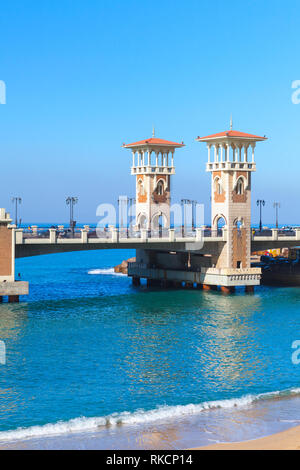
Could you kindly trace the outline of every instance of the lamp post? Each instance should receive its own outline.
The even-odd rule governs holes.
[[[22,202],[22,199],[19,197],[12,197],[11,199],[14,204],[15,202],[15,224],[17,228],[18,226],[18,204],[19,206]]]
[[[278,230],[278,210],[280,207],[280,203],[278,202],[274,202],[273,205],[274,209],[275,207],[276,219],[276,227]]]
[[[74,221],[74,205],[77,204],[78,200],[78,198],[76,197],[67,197],[66,200],[66,204],[70,206],[70,226],[73,236],[74,234],[74,230],[76,223],[76,221]]]
[[[257,200],[257,206],[261,207],[260,208],[260,223],[259,225],[260,229],[260,233],[262,230],[262,207],[265,206],[265,202],[266,201],[258,199],[260,200]]]

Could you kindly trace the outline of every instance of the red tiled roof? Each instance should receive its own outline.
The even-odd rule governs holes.
[[[205,141],[209,139],[219,138],[221,137],[242,138],[249,139],[262,140],[266,140],[267,138],[268,137],[263,137],[247,133],[240,132],[238,131],[230,130],[228,131],[222,132],[215,134],[203,137],[199,137],[195,140],[200,141]]]
[[[158,146],[178,147],[183,147],[184,145],[182,141],[182,143],[178,143],[165,140],[154,137],[151,138],[147,139],[129,144],[123,144],[124,149],[125,148],[129,148],[137,146],[149,145]]]

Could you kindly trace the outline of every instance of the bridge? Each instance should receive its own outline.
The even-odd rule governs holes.
[[[205,228],[198,228],[184,232],[181,228],[175,229],[164,229],[160,232],[156,231],[150,232],[146,230],[131,230],[112,228],[106,230],[94,228],[77,230],[66,235],[62,235],[57,229],[37,228],[35,232],[13,227],[15,247],[15,258],[20,258],[38,255],[87,250],[110,249],[139,249],[184,252],[195,252],[199,254],[207,254],[218,253],[220,249],[227,241],[227,229],[223,228],[216,231]],[[251,236],[251,252],[264,251],[279,248],[289,248],[300,246],[300,227],[290,230],[273,229],[260,231],[254,230]]]
[[[121,229],[111,226],[107,229],[85,227],[79,230],[72,229],[68,232],[56,228],[44,229],[33,226],[31,230],[22,229],[12,225],[10,216],[4,209],[0,209],[0,300],[7,294],[10,301],[18,301],[19,295],[28,294],[28,282],[15,282],[15,258],[84,250],[113,249],[129,248],[136,250],[136,262],[128,265],[128,275],[132,277],[134,284],[138,285],[141,278],[146,278],[148,285],[178,285],[183,282],[188,286],[197,286],[206,289],[216,289],[219,285],[222,291],[228,293],[233,292],[236,286],[244,286],[247,292],[252,292],[254,287],[260,284],[261,268],[251,267],[251,253],[273,248],[294,247],[300,245],[300,227],[287,231],[274,229],[260,232],[251,229],[251,200],[252,176],[256,169],[254,154],[256,143],[266,141],[264,137],[232,130],[232,125],[231,130],[203,137],[197,137],[197,141],[206,143],[209,155],[205,170],[211,174],[211,229],[192,224],[193,230],[184,222],[180,228],[171,228],[171,177],[175,174],[174,157],[175,149],[182,148],[185,144],[159,139],[154,135],[149,139],[122,145],[132,151],[132,162],[131,173],[135,178],[136,190],[136,204],[135,225],[129,229]]]

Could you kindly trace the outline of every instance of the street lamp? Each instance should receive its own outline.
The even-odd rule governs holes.
[[[276,217],[276,227],[278,230],[278,209],[281,207],[279,202],[274,202],[273,205],[274,209],[275,207]]]
[[[20,205],[22,203],[22,199],[19,197],[12,197],[11,200],[14,204],[15,202],[15,224],[17,228],[18,226],[18,204]]]
[[[78,200],[78,198],[76,197],[67,197],[66,200],[66,204],[70,206],[70,227],[72,231],[73,236],[74,234],[74,230],[76,223],[76,221],[74,221],[74,205],[77,204]]]
[[[259,225],[260,229],[260,233],[262,230],[262,206],[265,206],[265,201],[263,200],[257,200],[257,206],[260,206],[260,223]]]

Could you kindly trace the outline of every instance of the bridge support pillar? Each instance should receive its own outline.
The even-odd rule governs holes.
[[[133,286],[140,286],[140,277],[134,277],[136,276],[132,277],[132,282]]]
[[[245,287],[245,292],[248,293],[254,293],[254,286],[252,285],[248,286]]]
[[[8,298],[8,302],[11,303],[15,303],[19,302],[19,295],[9,295]]]

